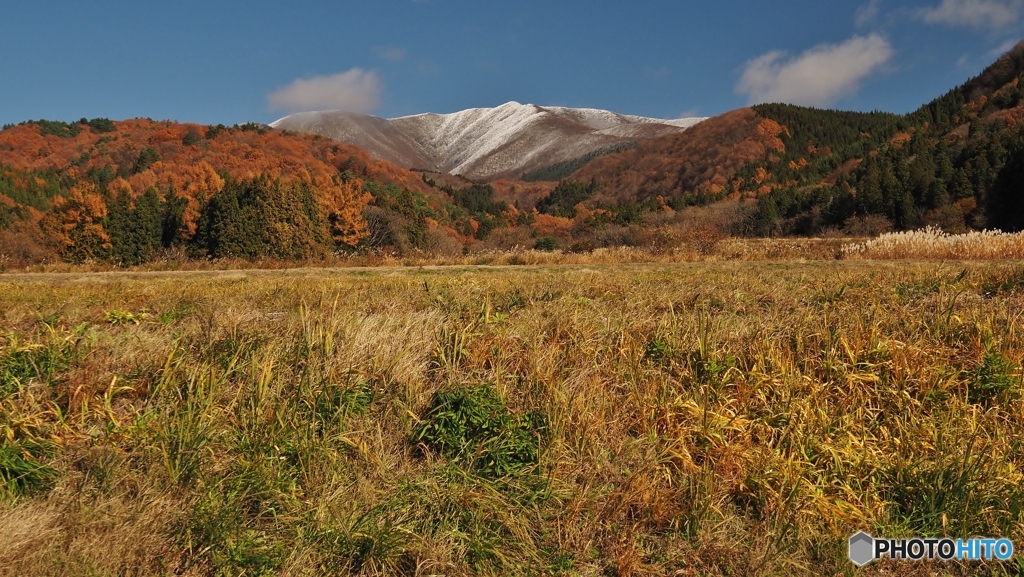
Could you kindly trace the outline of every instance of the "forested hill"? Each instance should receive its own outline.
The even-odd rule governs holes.
[[[385,188],[421,195],[431,190],[418,175],[374,159],[356,147],[336,143],[321,137],[297,135],[252,124],[230,127],[186,124],[139,119],[115,122],[103,118],[76,122],[34,121],[5,126],[0,133],[0,251],[4,258],[27,262],[59,258],[71,261],[100,260],[131,265],[149,260],[165,249],[181,248],[196,256],[307,258],[354,246],[370,234],[363,211],[374,198],[368,191]]]
[[[592,208],[637,204],[654,215],[666,204],[674,208],[729,199],[756,204],[756,209],[736,211],[745,221],[731,228],[750,234],[815,234],[832,227],[860,233],[935,225],[951,231],[986,227],[1020,231],[1024,224],[1024,166],[1024,106],[1021,80],[1024,75],[1024,42],[1015,47],[978,76],[909,114],[843,112],[779,104],[765,104],[735,111],[705,121],[685,133],[639,142],[636,147],[593,159],[567,179],[580,184],[598,182],[600,191],[587,201]]]
[[[634,148],[596,158],[573,174],[569,179],[585,183],[595,180],[601,183],[601,189],[591,202],[612,205],[633,202],[652,204],[660,197],[676,207],[702,203],[722,198],[734,188],[733,177],[740,168],[783,150],[783,141],[779,138],[785,131],[777,122],[759,116],[749,109],[740,109],[704,121],[681,134],[658,137],[639,142]]]
[[[761,232],[813,233],[825,227],[841,227],[858,218],[883,217],[897,230],[932,225],[955,231],[970,228],[996,228],[1015,231],[1024,228],[1024,91],[1024,43],[1019,44],[976,77],[909,114],[835,112],[784,105],[764,105],[753,107],[758,115],[783,125],[785,151],[740,170],[737,191],[742,194],[758,193]]]

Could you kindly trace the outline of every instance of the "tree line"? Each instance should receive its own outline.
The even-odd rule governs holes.
[[[903,230],[932,225],[955,231],[986,228],[1016,231],[1024,229],[1024,131],[1017,121],[1024,96],[1021,82],[1024,78],[1019,61],[1011,76],[1003,70],[995,86],[991,70],[904,116],[882,113],[844,113],[784,105],[763,105],[754,107],[758,114],[775,120],[787,128],[785,152],[764,162],[746,166],[740,176],[749,178],[762,169],[772,184],[772,191],[758,199],[760,233],[812,234],[828,227],[842,227],[854,220],[873,216],[885,218],[894,229]]]

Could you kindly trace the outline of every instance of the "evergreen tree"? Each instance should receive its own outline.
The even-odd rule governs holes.
[[[113,262],[126,266],[142,264],[152,258],[156,250],[161,244],[162,229],[161,216],[162,208],[160,200],[155,190],[151,188],[137,199],[134,208],[127,190],[122,190],[115,198],[108,202],[108,212],[105,228],[110,236],[110,244],[109,259]]]
[[[253,259],[268,257],[288,259],[310,258],[322,256],[331,250],[332,244],[324,216],[308,183],[283,184],[280,180],[262,176],[248,181],[228,181],[221,192],[213,196],[203,209],[193,243],[193,252],[215,258],[231,257]]]
[[[169,182],[161,213],[161,245],[166,248],[178,245],[183,241],[183,218],[188,202],[186,198],[178,196],[174,183]]]
[[[576,214],[576,205],[588,199],[597,191],[599,187],[596,181],[592,179],[589,185],[585,185],[579,182],[567,180],[560,182],[551,193],[536,205],[539,212],[566,218],[573,218]]]
[[[1024,145],[1018,145],[1000,172],[986,198],[986,205],[985,210],[988,226],[1009,232],[1014,232],[1024,230]]]

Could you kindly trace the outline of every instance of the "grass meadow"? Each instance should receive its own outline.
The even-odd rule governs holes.
[[[0,276],[0,575],[774,575],[1017,574],[1023,564],[877,563],[858,571],[846,558],[846,537],[858,530],[886,536],[1006,536],[1024,548],[1024,471],[1021,362],[1024,357],[1024,270],[1019,263],[855,260],[590,263],[348,269],[17,274]]]

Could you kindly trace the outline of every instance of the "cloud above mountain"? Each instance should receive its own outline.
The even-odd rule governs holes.
[[[356,67],[336,74],[295,80],[291,83],[270,93],[267,98],[270,110],[292,112],[334,109],[362,113],[367,113],[379,108],[384,85],[375,71]]]
[[[393,46],[378,46],[373,49],[374,56],[392,62],[398,62],[404,60],[407,54],[407,49],[403,47]]]
[[[919,10],[917,14],[922,21],[931,24],[943,24],[953,26],[968,26],[976,28],[999,29],[1018,21],[1024,7],[1024,0],[943,0],[938,6]]]
[[[876,20],[880,11],[880,0],[870,0],[867,4],[863,5],[856,10],[855,15],[855,25],[860,28],[867,26]]]
[[[810,106],[828,106],[855,93],[862,82],[891,60],[894,50],[888,41],[879,35],[874,34],[867,36],[856,36],[839,44],[820,44],[793,58],[783,51],[773,51],[748,61],[735,88],[736,92],[747,95],[750,103],[779,102]]]

